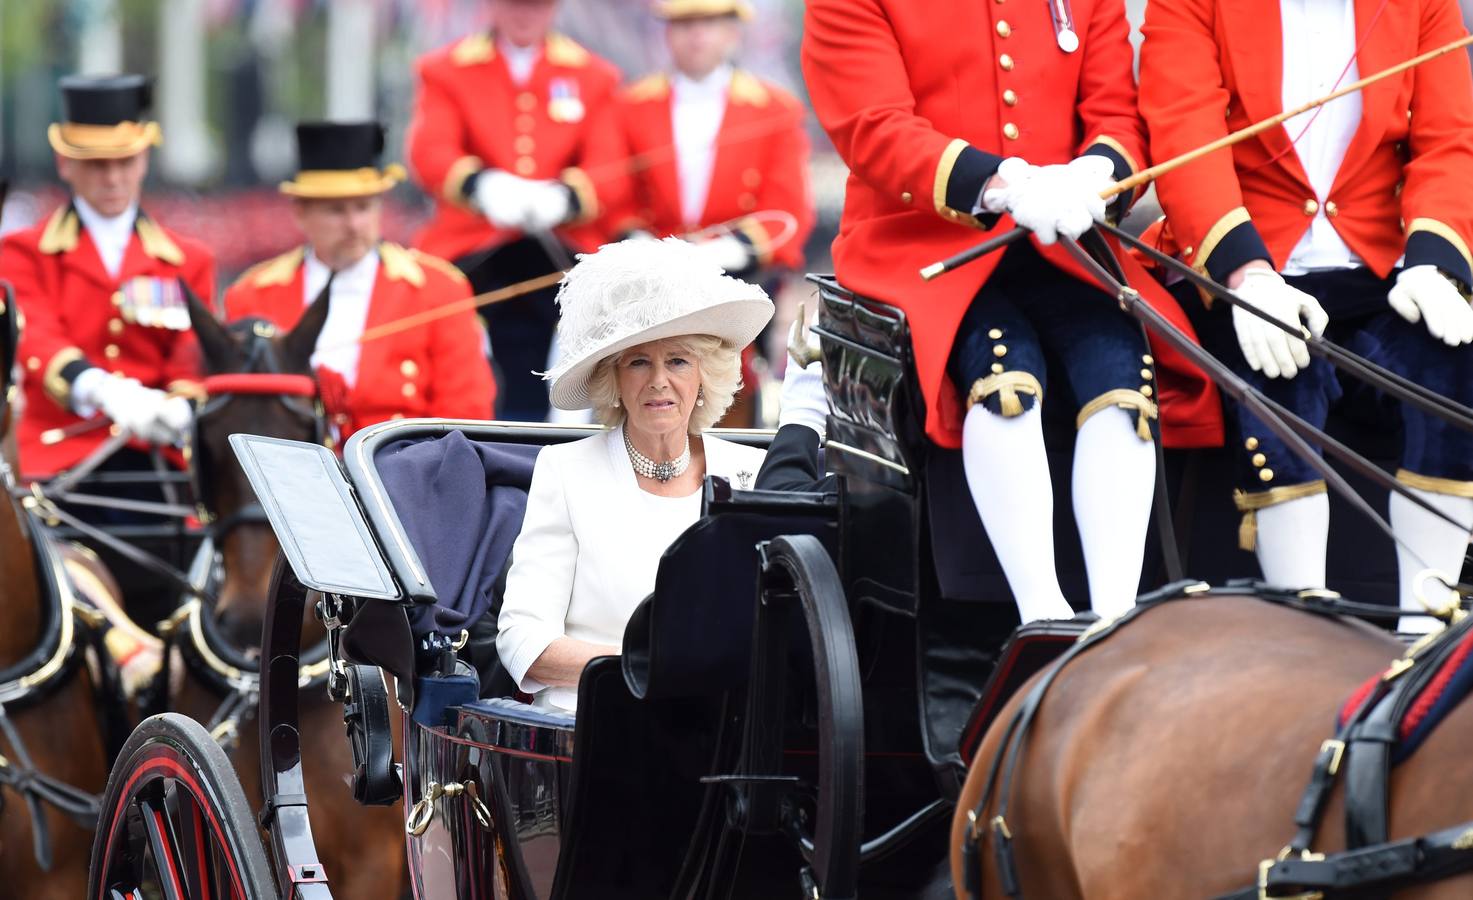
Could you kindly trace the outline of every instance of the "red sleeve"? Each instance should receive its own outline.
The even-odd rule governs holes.
[[[59,381],[61,370],[74,363],[93,365],[71,339],[58,315],[62,298],[55,295],[58,287],[48,276],[45,258],[36,245],[33,232],[25,232],[0,241],[0,276],[11,283],[24,324],[19,341],[18,356],[29,377],[42,378],[48,395],[63,408],[69,410],[66,400],[69,390],[69,381],[83,366],[73,366],[66,381]]]
[[[434,54],[417,63],[418,82],[412,117],[408,127],[407,155],[413,177],[427,194],[461,205],[465,203],[461,188],[468,176],[484,168],[484,163],[469,151],[467,133],[463,125],[462,112],[453,100],[450,88],[443,80],[439,54]]]
[[[788,228],[785,223],[763,220],[753,222],[760,231],[761,242],[754,241],[759,251],[759,261],[764,265],[770,262],[795,270],[801,269],[804,263],[803,248],[814,223],[815,211],[808,176],[809,142],[804,127],[802,108],[795,99],[787,96],[776,96],[776,102],[782,122],[771,137],[770,166],[759,189],[757,208],[779,210],[791,214],[795,220],[793,233],[786,235],[784,242],[768,253],[762,252],[762,247],[771,246],[773,239],[783,237]],[[759,237],[748,230],[749,237]],[[741,229],[748,231],[745,223]]]
[[[896,36],[878,0],[810,0],[806,7],[801,59],[812,105],[823,127],[853,174],[884,194],[937,198],[936,212],[948,219],[975,222],[970,213],[986,181],[1002,159],[936,130],[928,120],[918,115],[908,73]]]
[[[435,417],[477,419],[491,419],[496,389],[483,346],[484,332],[479,318],[474,310],[468,309],[430,322],[432,368],[426,396],[428,414]],[[468,281],[451,277],[426,267],[426,275],[431,279],[426,288],[430,304],[437,306],[461,302],[471,297],[471,289]]]
[[[1147,10],[1141,56],[1139,105],[1149,132],[1150,157],[1165,161],[1228,134],[1229,91],[1225,85],[1220,58],[1222,51],[1214,34],[1213,0],[1153,0]],[[1173,236],[1180,246],[1196,248],[1190,262],[1221,280],[1241,264],[1255,258],[1272,259],[1249,219],[1242,195],[1231,149],[1224,149],[1173,170],[1155,182]]]
[[[598,180],[603,210],[600,228],[613,240],[629,232],[638,229],[648,229],[649,225],[640,214],[637,193],[640,180],[631,170],[635,153],[630,130],[637,116],[635,104],[619,96],[610,105],[610,126],[607,132],[609,144],[602,151],[609,159],[598,164],[600,175],[606,166],[610,173]]]
[[[1085,55],[1080,66],[1078,104],[1077,110],[1085,137],[1079,152],[1101,144],[1109,147],[1125,158],[1132,174],[1146,164],[1147,154],[1145,128],[1138,111],[1133,65],[1133,53],[1129,40],[1129,25],[1122,0],[1094,3],[1094,11],[1082,44]]]
[[[1432,264],[1462,281],[1465,287],[1473,287],[1469,243],[1473,238],[1473,198],[1469,197],[1468,178],[1473,169],[1473,78],[1466,53],[1453,51],[1412,70],[1413,81],[1408,138],[1409,161],[1404,165],[1401,199],[1402,216],[1407,232],[1406,265]],[[1451,0],[1424,0],[1417,50],[1419,54],[1459,39],[1466,34],[1458,5]]]

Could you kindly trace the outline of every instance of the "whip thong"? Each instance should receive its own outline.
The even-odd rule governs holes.
[[[1117,183],[1100,195],[1108,200],[1119,194],[1142,186],[1177,168],[1207,155],[1234,145],[1284,123],[1288,120],[1380,81],[1472,44],[1473,35],[1466,36],[1365,77],[1319,98],[1250,125],[1168,160],[1145,169]],[[1013,242],[1027,233],[1027,229],[1016,227],[946,259],[927,266],[921,270],[921,278],[929,281]]]

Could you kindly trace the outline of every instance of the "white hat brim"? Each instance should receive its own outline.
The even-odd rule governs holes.
[[[591,350],[571,363],[562,360],[549,374],[551,382],[550,397],[552,405],[563,410],[589,409],[588,380],[600,361],[635,346],[657,340],[696,335],[710,335],[740,349],[754,341],[773,316],[775,308],[772,302],[759,292],[757,296],[718,303],[614,339]]]

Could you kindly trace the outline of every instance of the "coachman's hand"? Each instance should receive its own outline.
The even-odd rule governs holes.
[[[1052,244],[1061,236],[1077,239],[1096,222],[1104,222],[1107,202],[1100,196],[1112,183],[1113,163],[1105,157],[1092,155],[1078,158],[1066,164],[1035,166],[1017,157],[1009,158],[1001,163],[993,180],[983,193],[981,206],[988,212],[1010,214],[1018,225],[1031,230],[1041,244]]]
[[[1392,309],[1412,324],[1422,320],[1432,336],[1451,346],[1459,346],[1473,341],[1473,309],[1451,280],[1432,265],[1418,265],[1405,269],[1398,275],[1395,286],[1388,293],[1388,302]]]
[[[1329,317],[1314,297],[1287,284],[1279,274],[1267,265],[1251,264],[1230,276],[1229,284],[1242,300],[1298,331],[1305,327],[1317,338],[1329,324]],[[1235,305],[1232,311],[1233,323],[1243,355],[1249,366],[1270,378],[1291,378],[1309,365],[1309,354],[1304,340],[1294,336]]]

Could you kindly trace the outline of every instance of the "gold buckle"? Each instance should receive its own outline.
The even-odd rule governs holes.
[[[1012,840],[1012,835],[1008,826],[1003,816],[999,815],[992,820],[990,824],[993,830],[1002,835],[1002,837],[1008,840]]]
[[[1294,894],[1284,894],[1272,895],[1268,894],[1268,875],[1276,863],[1286,859],[1293,855],[1290,848],[1286,846],[1276,858],[1262,860],[1259,864],[1258,889],[1257,893],[1259,900],[1324,900],[1324,894],[1320,891],[1311,891]],[[1301,851],[1299,858],[1306,861],[1319,861],[1325,859],[1323,854]]]

